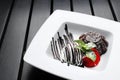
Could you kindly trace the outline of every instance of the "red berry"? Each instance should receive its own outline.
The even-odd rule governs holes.
[[[83,59],[83,65],[87,67],[94,67],[95,66],[93,61],[89,58],[85,56]]]
[[[96,57],[95,61],[94,61],[90,58],[86,56],[84,56],[82,60],[83,60],[83,62],[84,66],[89,67],[95,67],[97,64],[98,66],[98,64],[100,60],[100,56],[98,50],[94,48],[90,49],[93,51]]]

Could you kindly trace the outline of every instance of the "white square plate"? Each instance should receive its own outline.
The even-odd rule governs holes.
[[[119,51],[120,47],[119,41],[120,43],[120,30],[119,32],[120,23],[102,18],[84,14],[80,13],[73,12],[60,10],[56,10],[45,22],[35,36],[26,52],[25,57],[24,55],[24,60],[28,63],[38,68],[46,71],[64,78],[75,80],[114,80],[118,80],[120,79],[119,75],[120,71],[120,55]],[[93,68],[85,68],[77,67],[72,65],[68,66],[65,64],[63,64],[59,61],[52,58],[52,55],[50,49],[50,42],[53,36],[55,36],[58,30],[62,35],[63,33],[63,28],[64,24],[68,24],[69,29],[73,34],[75,37],[76,38],[81,34],[85,32],[91,31],[95,31],[100,33],[104,35],[109,43],[108,51],[107,51],[105,55],[101,56],[101,60],[99,65],[97,67]]]

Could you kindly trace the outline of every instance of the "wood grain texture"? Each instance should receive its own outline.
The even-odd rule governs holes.
[[[10,16],[11,12],[10,11],[12,10],[10,10],[12,6],[13,1],[11,0],[1,0],[0,3],[0,47],[2,42],[1,41],[2,38],[1,38],[4,34],[7,27],[7,21],[9,21]]]
[[[9,20],[6,32],[2,45],[0,52],[0,72],[2,72],[2,74],[0,74],[0,80],[17,80],[19,69],[21,58],[23,47],[25,36],[26,30],[29,14],[30,7],[31,1],[32,0],[16,0],[15,3],[14,7],[12,11],[10,20]]]
[[[66,10],[71,10],[70,7],[70,0],[53,0],[53,11],[57,9]]]
[[[116,17],[116,21],[119,21],[120,23],[120,0],[108,0],[110,1],[113,8],[114,13]]]
[[[113,20],[113,16],[109,5],[108,2],[108,0],[91,0],[92,2],[94,12],[95,16],[97,16],[109,19]]]
[[[84,13],[87,14],[91,14],[90,3],[89,5],[89,0],[74,0],[73,3],[73,10],[76,12]]]
[[[50,0],[35,0],[34,3],[34,5],[32,15],[30,26],[30,28],[28,38],[27,46],[28,46],[35,35],[38,30],[39,30],[41,26],[48,17],[50,14]]]

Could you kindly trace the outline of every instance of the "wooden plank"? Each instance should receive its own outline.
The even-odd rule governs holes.
[[[34,5],[32,16],[31,23],[30,24],[30,28],[28,38],[27,46],[28,46],[36,33],[44,22],[48,17],[50,14],[50,0],[35,0]]]
[[[94,12],[95,16],[99,16],[105,18],[113,20],[114,19],[109,5],[108,2],[108,0],[91,0],[92,2]]]
[[[73,10],[76,12],[84,13],[89,14],[91,14],[90,3],[89,5],[89,0],[74,0],[73,3]]]
[[[120,0],[109,0],[111,4],[111,7],[113,8],[113,12],[115,18],[116,16],[116,21],[119,21],[120,23]]]
[[[70,0],[53,0],[53,11],[57,9],[67,10],[71,10],[70,7]]]
[[[0,3],[0,46],[2,42],[1,38],[5,32],[5,31],[7,27],[6,25],[8,24],[5,22],[9,21],[9,18],[11,13],[12,7],[12,2],[14,1],[8,0],[1,0]],[[6,26],[6,27],[5,28],[5,26]]]
[[[31,1],[32,0],[16,0],[15,3],[12,13],[11,12],[11,17],[8,23],[8,25],[4,39],[2,45],[0,52],[0,72],[2,72],[2,74],[0,74],[0,80],[17,80],[19,69],[21,58],[21,56],[22,54],[24,41],[26,30],[29,14],[30,7]]]

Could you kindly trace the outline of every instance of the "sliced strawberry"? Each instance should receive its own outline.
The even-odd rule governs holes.
[[[94,63],[96,65],[99,63],[100,59],[100,55],[97,49],[93,48],[91,50],[95,53],[96,57],[96,59]]]
[[[94,67],[94,62],[89,58],[85,56],[83,59],[83,65],[87,67]]]
[[[96,56],[95,60],[92,60],[91,57],[87,56],[84,56],[82,60],[83,60],[83,62],[84,66],[89,67],[93,67],[97,65],[98,65],[98,64],[100,60],[100,56],[98,51],[96,50],[98,49],[92,48],[91,51],[93,51],[94,55]]]

